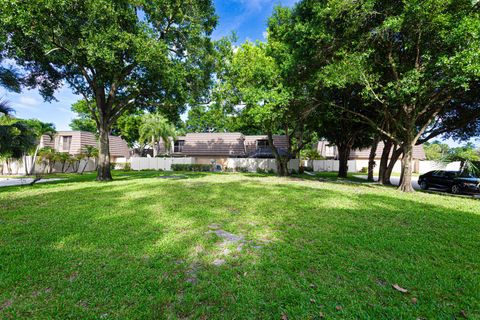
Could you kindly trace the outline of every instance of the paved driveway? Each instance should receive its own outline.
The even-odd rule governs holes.
[[[33,180],[33,178],[0,178],[0,187],[26,185],[30,184]],[[52,178],[48,179],[42,179],[36,182],[37,183],[44,183],[52,181],[65,180],[62,178]]]

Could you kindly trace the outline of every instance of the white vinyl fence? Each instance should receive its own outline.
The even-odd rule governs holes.
[[[226,167],[235,170],[235,168],[246,168],[250,172],[256,172],[259,168],[266,171],[273,170],[275,173],[277,170],[276,159],[269,159],[247,158],[228,158]],[[299,159],[291,159],[288,164],[288,170],[294,170],[298,172],[299,168]]]
[[[172,164],[195,164],[194,158],[188,157],[177,158],[171,157],[132,157],[130,160],[132,170],[161,170],[170,171]]]
[[[420,173],[424,173],[435,170],[442,170],[459,171],[460,169],[460,162],[452,162],[447,164],[434,161],[420,161],[419,169]]]
[[[5,161],[0,162],[0,174],[3,175],[26,175],[26,168],[30,169],[32,159],[31,155],[26,157],[18,160],[10,161],[7,165],[7,162]],[[88,160],[82,159],[79,164],[77,162],[75,165],[75,171],[73,166],[69,166],[67,162],[63,168],[63,171],[68,173],[80,171],[85,167],[85,172],[92,171],[96,170],[96,165],[93,159]],[[46,168],[45,164],[41,163],[36,163],[34,173],[49,173],[50,168]],[[52,169],[52,173],[57,173],[62,172],[62,163],[56,162]]]
[[[447,170],[458,171],[460,168],[460,162],[454,162],[446,164],[441,163],[434,161],[421,160],[423,161],[418,161],[418,173],[422,174],[430,171],[437,170]],[[339,167],[339,160],[303,160],[303,166],[313,168],[314,173],[315,172],[329,171],[333,172],[338,171]],[[368,168],[368,160],[348,160],[348,172],[354,173],[359,172],[364,168]],[[392,172],[397,173],[401,173],[401,162],[400,160],[395,163]],[[374,171],[378,172],[380,162],[377,158],[376,163]],[[414,164],[413,168],[414,170],[416,166]]]

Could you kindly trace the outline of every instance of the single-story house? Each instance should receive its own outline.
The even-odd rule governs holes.
[[[338,150],[336,146],[332,144],[325,140],[321,140],[316,144],[316,149],[320,155],[328,159],[338,159]],[[354,149],[350,151],[350,155],[349,160],[368,160],[370,153],[370,148],[366,148],[362,149]],[[414,160],[423,160],[426,158],[424,150],[423,145],[415,145],[412,152]],[[375,159],[380,160],[383,152],[384,146],[384,142],[380,142],[377,146]]]
[[[166,150],[162,141],[160,144],[159,154],[168,154],[175,157],[194,157],[197,164],[210,164],[214,162],[223,166],[226,164],[228,158],[245,158],[249,157],[262,158],[273,158],[274,156],[268,142],[267,135],[243,135],[242,133],[234,132],[232,133],[188,133],[184,136],[179,136],[171,143],[170,150]],[[285,153],[288,145],[288,138],[284,135],[273,135],[273,143],[281,152]]]
[[[316,149],[320,155],[327,159],[331,159],[338,160],[338,151],[336,146],[332,144],[325,140],[321,140],[316,144]],[[354,149],[350,151],[350,155],[349,160],[356,160],[363,163],[364,162],[367,167],[370,153],[370,148],[365,148],[363,149]],[[412,153],[414,172],[418,172],[419,165],[419,161],[426,159],[425,153],[423,145],[417,145],[413,147]],[[384,142],[379,142],[376,152],[375,161],[377,165],[379,164],[384,147]],[[389,158],[391,157],[392,151],[389,156]]]
[[[66,152],[72,155],[77,155],[85,151],[85,146],[89,145],[98,148],[98,139],[94,133],[83,131],[58,131],[52,139],[47,135],[42,136],[40,143],[40,147],[51,147],[57,151],[62,152]],[[130,152],[127,144],[121,137],[109,135],[111,161],[115,162],[120,158],[130,158]]]

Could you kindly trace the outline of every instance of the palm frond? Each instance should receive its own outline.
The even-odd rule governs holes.
[[[14,114],[14,109],[11,108],[9,102],[6,100],[2,98],[0,98],[0,113],[7,116],[12,114],[13,112]]]

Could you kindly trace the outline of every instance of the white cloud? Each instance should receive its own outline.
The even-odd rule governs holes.
[[[249,11],[260,11],[265,4],[265,3],[269,3],[273,1],[270,0],[237,0],[235,1],[243,5]]]
[[[40,101],[32,97],[26,96],[21,96],[18,103],[24,106],[34,107],[35,106],[39,105]]]

